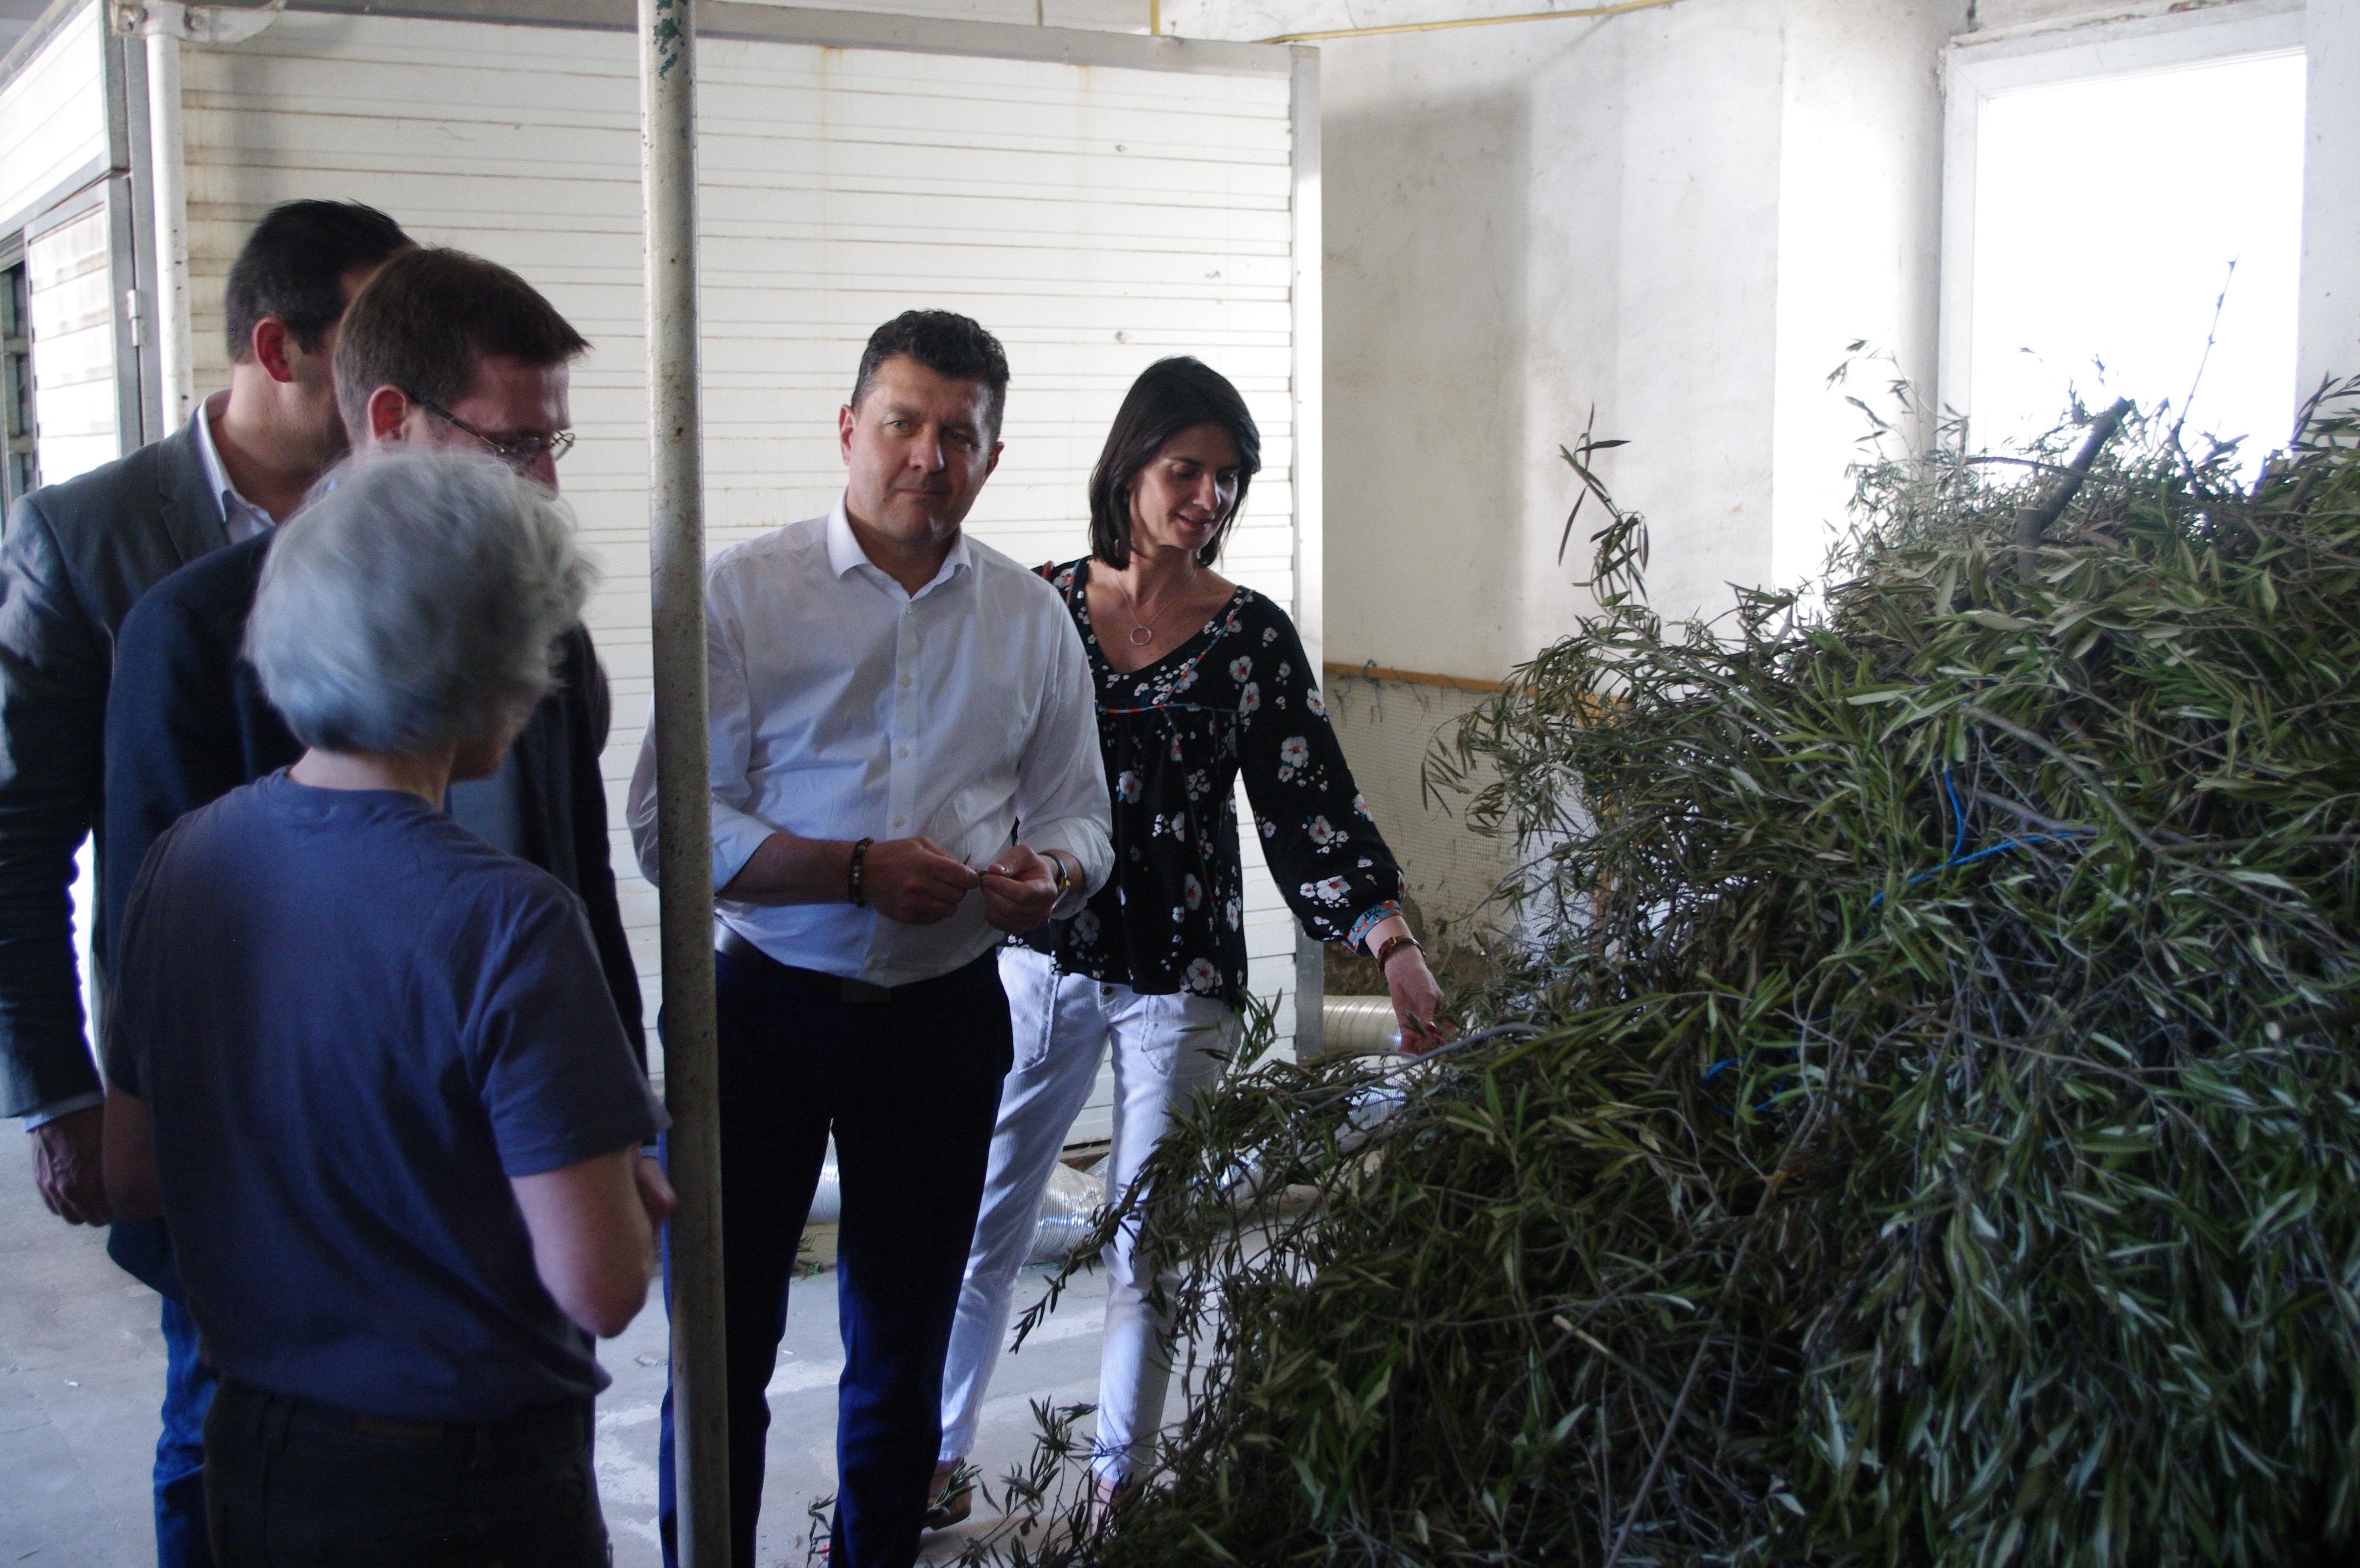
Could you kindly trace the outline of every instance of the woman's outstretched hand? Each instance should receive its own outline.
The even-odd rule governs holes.
[[[1405,946],[1395,952],[1385,967],[1385,980],[1402,1035],[1402,1048],[1405,1053],[1421,1054],[1446,1042],[1453,1032],[1449,1024],[1437,1015],[1441,1003],[1440,988],[1418,948]]]
[[[1448,1023],[1437,1017],[1441,1002],[1440,988],[1426,963],[1421,948],[1411,939],[1399,944],[1383,963],[1383,973],[1401,1034],[1403,1051],[1419,1055],[1446,1042],[1453,1032]],[[1405,920],[1397,914],[1377,924],[1363,938],[1366,950],[1372,955],[1381,951],[1392,938],[1411,936]]]

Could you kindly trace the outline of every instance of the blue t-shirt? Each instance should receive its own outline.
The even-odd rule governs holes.
[[[554,1170],[650,1139],[663,1123],[615,1012],[579,899],[550,874],[492,850],[413,795],[309,788],[279,772],[183,817],[154,845],[126,909],[105,1060],[113,1082],[151,1104],[158,1176],[189,1302],[210,1364],[243,1383],[391,1419],[486,1422],[553,1399],[591,1398],[607,1384],[586,1335],[564,1317],[540,1281],[509,1179]]]

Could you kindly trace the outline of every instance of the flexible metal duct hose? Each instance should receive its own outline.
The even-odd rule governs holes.
[[[1099,1176],[1078,1171],[1061,1163],[1054,1167],[1044,1193],[1027,1261],[1033,1263],[1062,1263],[1080,1246],[1094,1226],[1096,1214],[1105,1201],[1105,1182]],[[806,1225],[837,1224],[841,1220],[841,1188],[838,1163],[831,1143],[810,1208]]]
[[[1062,1263],[1082,1245],[1093,1227],[1096,1213],[1105,1203],[1104,1179],[1060,1164],[1054,1169],[1043,1197],[1027,1261],[1033,1263]],[[1324,998],[1322,1013],[1328,1054],[1391,1055],[1401,1050],[1401,1033],[1391,998],[1382,996]],[[1402,1102],[1398,1091],[1370,1085],[1356,1093],[1357,1106],[1348,1145],[1356,1145]],[[840,1222],[841,1194],[838,1163],[831,1142],[809,1213],[807,1224],[835,1224]]]
[[[1403,1042],[1398,1019],[1390,997],[1381,996],[1343,997],[1332,996],[1324,999],[1322,1012],[1327,1054],[1359,1054],[1398,1051]]]
[[[1106,1184],[1102,1178],[1060,1163],[1054,1168],[1043,1201],[1027,1261],[1033,1264],[1062,1263],[1078,1251],[1093,1229],[1098,1213],[1105,1202]]]

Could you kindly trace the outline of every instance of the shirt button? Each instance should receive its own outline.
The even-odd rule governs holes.
[[[906,819],[904,817],[897,817],[892,819],[892,826],[898,828],[903,827]]]
[[[911,686],[913,679],[906,674],[900,677],[899,683],[901,686],[906,688]]]
[[[905,759],[909,756],[909,750],[905,747],[897,748],[897,755],[899,758]]]

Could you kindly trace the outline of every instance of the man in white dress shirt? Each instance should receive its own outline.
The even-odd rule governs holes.
[[[767,1398],[799,1239],[832,1132],[842,1181],[838,1300],[847,1365],[840,1387],[833,1568],[893,1568],[913,1562],[934,1467],[942,1370],[1012,1038],[994,951],[1004,937],[1077,909],[1111,872],[1109,808],[1087,658],[1056,592],[1038,576],[960,531],[996,461],[1008,372],[1000,345],[973,320],[944,312],[910,312],[872,334],[838,428],[848,483],[833,512],[765,535],[716,556],[706,574],[729,1422],[733,1561],[752,1565],[769,1420]],[[656,874],[653,729],[631,786],[630,822],[642,867]],[[660,1514],[668,1563],[674,1559],[672,1402],[662,1410]]]

